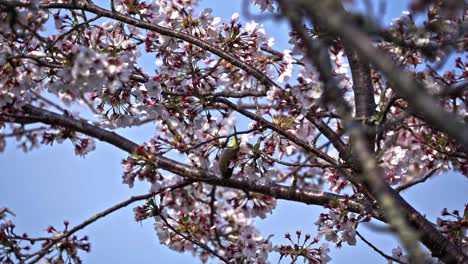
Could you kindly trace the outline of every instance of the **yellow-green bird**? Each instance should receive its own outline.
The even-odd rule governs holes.
[[[239,151],[239,142],[237,136],[237,132],[235,128],[234,129],[234,134],[233,139],[230,145],[223,150],[219,159],[218,164],[222,177],[227,179],[231,177],[233,173],[234,168],[230,166],[231,161],[235,160]]]

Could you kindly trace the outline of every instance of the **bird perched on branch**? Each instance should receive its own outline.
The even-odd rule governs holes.
[[[234,168],[230,166],[232,161],[234,161],[237,157],[240,148],[239,145],[239,141],[238,141],[236,128],[234,126],[234,133],[233,138],[230,145],[223,150],[219,159],[218,164],[222,177],[227,179],[231,177],[233,173]]]

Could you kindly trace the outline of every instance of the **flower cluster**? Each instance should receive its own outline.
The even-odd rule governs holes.
[[[251,226],[248,226],[240,230],[240,235],[232,236],[231,240],[226,249],[226,255],[231,263],[240,263],[244,262],[251,263],[268,263],[268,255],[273,249],[271,242],[270,243],[269,238],[265,239],[262,237],[257,229]]]
[[[252,0],[253,4],[259,6],[260,9],[263,13],[264,11],[273,12],[274,10],[274,4],[275,4],[273,0]]]
[[[276,201],[273,197],[266,195],[253,193],[243,196],[237,196],[228,200],[232,204],[234,209],[238,209],[243,211],[246,216],[253,217],[259,217],[263,219],[267,217],[267,213],[271,213],[276,206]]]
[[[90,252],[91,247],[87,235],[79,238],[75,235],[69,233],[69,222],[65,221],[63,230],[59,231],[52,226],[50,226],[45,230],[51,237],[32,238],[27,234],[18,235],[15,231],[15,224],[10,220],[6,219],[7,214],[14,215],[8,208],[2,207],[0,209],[0,261],[3,263],[15,263],[15,261],[23,263],[34,257],[38,258],[41,257],[41,263],[64,263],[65,259],[70,263],[80,264],[82,261],[78,253],[81,251]],[[35,242],[42,242],[39,251],[31,253],[34,249]]]
[[[58,132],[44,131],[42,134],[42,139],[41,143],[47,145],[51,145],[55,142],[62,144],[65,140],[69,139],[73,144],[75,148],[75,154],[83,157],[87,154],[95,149],[95,139],[88,137],[84,137],[77,133],[73,131],[66,129],[58,129]]]
[[[39,8],[40,0],[22,0],[18,2],[25,3],[25,5],[12,8],[2,6],[0,10],[0,19],[5,22],[0,25],[0,35],[18,35],[24,37],[32,35],[35,31],[43,29],[43,24],[47,21],[48,17],[48,13],[46,10]]]
[[[145,180],[152,184],[152,185],[156,185],[158,180],[163,179],[161,174],[158,171],[157,164],[155,163],[154,156],[159,154],[157,148],[153,145],[143,145],[138,147],[134,154],[130,156],[126,159],[122,161],[122,165],[124,169],[124,172],[122,177],[123,183],[128,185],[131,189],[134,185],[135,179],[137,178],[141,181]]]
[[[84,236],[80,238],[74,235],[71,236],[67,235],[69,224],[68,221],[63,222],[65,227],[63,231],[58,231],[52,226],[50,226],[46,229],[47,233],[51,234],[52,236],[51,240],[48,240],[41,244],[43,248],[48,247],[51,243],[55,247],[59,254],[51,257],[46,257],[42,259],[43,262],[48,264],[57,263],[63,263],[67,259],[72,263],[78,264],[83,262],[79,256],[78,257],[78,253],[81,249],[81,251],[90,252],[91,249],[88,236]]]
[[[275,250],[280,254],[280,262],[283,258],[287,257],[291,258],[291,262],[296,262],[301,256],[304,260],[304,262],[311,263],[328,263],[331,259],[328,254],[330,250],[327,243],[323,243],[320,247],[314,247],[320,240],[316,237],[312,238],[311,235],[307,234],[302,239],[302,232],[298,230],[296,233],[296,238],[294,242],[290,233],[286,233],[285,238],[289,241],[291,245],[285,245],[275,246]]]
[[[408,255],[404,254],[404,252],[399,246],[397,247],[392,249],[392,258],[398,260],[402,263],[409,263],[409,259]],[[424,258],[423,262],[429,264],[442,264],[445,263],[436,258],[432,257],[430,253],[426,252],[424,254]],[[391,259],[388,259],[388,264],[397,263]]]
[[[272,210],[267,208],[266,202],[274,205],[274,199],[254,194],[248,195],[255,200],[252,208],[247,206],[247,200],[240,208],[238,204],[233,204],[233,200],[228,198],[234,196],[240,196],[240,192],[227,191],[222,188],[215,188],[207,189],[205,185],[198,183],[193,184],[188,187],[183,187],[165,191],[163,186],[173,186],[179,182],[177,177],[163,179],[159,190],[163,191],[155,197],[148,200],[146,204],[139,206],[134,209],[136,221],[141,221],[153,217],[156,221],[155,226],[156,232],[161,243],[174,250],[182,252],[188,251],[198,256],[203,261],[207,261],[208,257],[213,257],[212,252],[217,252],[218,256],[234,262],[244,261],[258,263],[268,263],[268,254],[273,250],[269,238],[263,238],[251,219],[256,211],[259,216],[264,215],[265,210]],[[260,209],[261,206],[268,209]]]
[[[345,201],[335,204],[330,208],[328,213],[321,213],[318,220],[314,224],[318,226],[318,237],[325,237],[326,240],[335,243],[337,247],[341,247],[344,242],[352,246],[356,245],[356,229],[359,223],[362,222],[369,221],[369,217],[365,215],[357,215],[353,213],[349,213],[346,209],[346,204],[349,200],[345,200]]]
[[[28,250],[30,246],[22,247],[19,242],[11,238],[14,233],[15,225],[12,221],[7,219],[8,215],[16,216],[9,208],[4,207],[0,207],[0,261],[3,263],[13,263],[13,259],[15,258],[15,253],[21,252],[21,250]]]
[[[319,220],[315,223],[318,227],[319,234],[324,236],[327,241],[335,242],[339,247],[344,241],[350,245],[356,245],[356,230],[355,232],[356,224],[355,219],[351,218],[347,216],[342,216],[333,211],[327,214],[321,214]]]
[[[462,214],[457,210],[450,212],[445,208],[443,210],[441,216],[447,219],[437,218],[437,228],[443,233],[452,241],[456,244],[461,248],[463,252],[468,252],[468,241],[467,237],[468,225],[468,205],[466,205]]]

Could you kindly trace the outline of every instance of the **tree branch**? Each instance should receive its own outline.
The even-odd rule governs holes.
[[[422,91],[416,91],[412,94],[403,94],[412,88],[420,88],[418,83],[407,73],[395,67],[385,54],[383,54],[372,46],[365,35],[353,27],[351,22],[342,17],[346,15],[342,10],[341,3],[337,1],[300,1],[300,9],[308,13],[324,27],[340,36],[345,43],[357,51],[362,58],[368,61],[388,75],[395,74],[387,78],[393,77],[393,81],[399,88],[399,92],[403,91],[402,96],[410,102],[417,105],[414,109],[424,111],[430,108],[426,113],[430,113],[437,105],[437,117],[436,124],[450,135],[468,143],[468,137],[464,138],[465,132],[455,131],[444,123],[447,119],[441,107]],[[357,151],[360,161],[364,167],[366,187],[378,198],[381,206],[387,206],[385,212],[390,221],[397,211],[402,210],[409,221],[422,235],[422,242],[430,249],[434,256],[441,258],[450,263],[462,263],[468,261],[467,257],[450,241],[445,237],[425,218],[384,182],[380,178],[375,162],[367,163],[373,158],[367,155],[365,148],[359,147]],[[315,65],[327,80],[333,79],[333,75],[324,67],[316,63]],[[450,119],[449,123],[463,131],[464,127],[459,124],[455,119]],[[400,234],[403,239],[406,235],[403,231],[407,229],[402,225],[395,223],[397,227],[401,225]],[[431,102],[427,105],[423,105],[421,100],[417,99],[418,94],[422,94],[424,103]],[[407,240],[411,249],[417,249],[417,245]],[[336,89],[337,86],[325,83],[325,87]],[[343,107],[342,101],[338,101],[337,108]],[[434,125],[433,118],[429,118],[428,122]],[[376,61],[376,54],[383,57]],[[356,132],[357,139],[359,139],[359,130]],[[382,64],[383,59],[388,61]],[[311,61],[316,61],[313,56]],[[399,217],[399,222],[404,221]],[[336,99],[341,97],[332,96]],[[309,55],[314,54],[309,51]],[[419,253],[414,252],[419,257]],[[338,94],[335,90],[334,95]]]
[[[374,89],[372,83],[371,69],[369,64],[362,61],[357,53],[353,50],[346,47],[346,51],[352,75],[353,84],[352,88],[354,93],[355,109],[355,118],[364,120],[367,125],[369,120],[375,113],[376,107],[374,96]],[[375,142],[375,133],[370,130],[366,130],[365,133],[367,144],[370,152],[374,152]]]
[[[71,3],[58,3],[40,4],[40,8],[51,9],[81,10],[93,13],[99,16],[114,19],[121,22],[132,25],[139,28],[153,31],[163,35],[186,41],[203,49],[209,51],[232,64],[238,67],[253,76],[268,88],[272,86],[280,87],[267,76],[259,70],[248,64],[240,60],[233,55],[221,49],[195,37],[178,31],[151,23],[136,19],[132,17],[108,10],[102,8],[87,1],[74,1]],[[5,1],[1,1],[2,5]]]
[[[435,168],[431,170],[430,170],[426,175],[419,179],[412,181],[400,186],[395,189],[396,192],[400,192],[413,186],[424,182],[432,176],[433,176],[436,171],[440,169],[439,168]]]
[[[306,1],[302,6],[313,18],[319,20],[327,29],[340,37],[344,43],[356,51],[360,57],[368,62],[381,71],[392,84],[392,88],[404,99],[408,102],[412,112],[432,126],[446,133],[457,141],[463,148],[466,153],[468,151],[468,126],[458,120],[454,114],[447,111],[438,103],[436,99],[426,93],[421,83],[417,82],[413,76],[408,72],[396,66],[389,55],[374,47],[367,35],[357,28],[352,21],[349,20],[350,14],[340,7],[338,1]]]
[[[384,253],[384,252],[379,249],[374,245],[366,239],[356,230],[356,235],[365,243],[375,251],[383,257],[389,260],[402,264],[407,264],[407,263],[393,257]]]
[[[217,252],[210,248],[206,245],[202,243],[183,234],[173,227],[169,223],[166,218],[162,215],[159,215],[159,216],[169,229],[170,229],[175,233],[180,236],[184,239],[196,245],[205,250],[211,254],[215,256],[225,263],[230,263],[226,259],[217,253]]]
[[[186,165],[162,156],[156,156],[152,159],[160,169],[166,170],[190,180],[200,181],[208,184],[268,195],[277,199],[288,200],[313,205],[327,205],[335,201],[346,202],[350,211],[357,213],[367,212],[377,219],[382,221],[386,221],[381,212],[370,204],[363,203],[362,201],[356,201],[344,196],[326,192],[316,192],[303,189],[284,186],[276,184],[263,184],[256,181],[233,179],[224,179],[210,174],[204,170]],[[86,122],[74,119],[70,116],[66,115],[61,115],[29,105],[22,107],[27,114],[27,119],[46,124],[65,127],[105,142],[129,153],[133,153],[139,145],[117,134]]]
[[[306,116],[307,119],[328,139],[338,152],[343,160],[349,160],[350,151],[349,150],[349,146],[343,142],[338,134],[330,128],[327,124],[320,120],[315,120],[315,118],[312,113],[309,112]]]
[[[137,201],[144,200],[148,199],[153,196],[170,189],[172,190],[185,187],[193,183],[193,180],[184,182],[163,188],[156,193],[151,193],[137,196],[133,196],[130,198],[107,209],[89,218],[85,221],[59,236],[52,238],[50,243],[49,243],[44,247],[36,254],[31,255],[30,257],[36,255],[36,257],[29,262],[31,263],[36,263],[44,256],[49,252],[50,248],[63,239],[70,236],[80,230],[102,218],[110,214],[131,204]]]
[[[308,143],[292,134],[287,132],[286,130],[275,124],[253,113],[242,108],[228,100],[224,98],[217,98],[216,101],[222,103],[226,105],[230,108],[247,117],[257,122],[266,127],[271,129],[281,135],[285,137],[295,144],[307,150],[314,154],[318,157],[334,166],[338,165],[334,159],[321,151],[315,148]]]

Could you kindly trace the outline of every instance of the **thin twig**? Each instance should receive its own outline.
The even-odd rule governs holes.
[[[370,247],[379,254],[385,258],[401,264],[407,264],[407,263],[400,260],[384,253],[384,252],[377,248],[377,247],[367,240],[356,230],[356,233],[359,238]]]
[[[52,246],[53,246],[58,242],[63,239],[70,236],[80,230],[102,218],[112,213],[133,203],[137,201],[148,199],[160,193],[168,190],[172,190],[185,187],[193,183],[195,181],[184,181],[184,182],[165,187],[155,193],[151,193],[137,196],[133,196],[130,198],[107,209],[89,218],[80,224],[74,227],[68,231],[57,237],[50,239],[51,243],[44,247],[38,252],[32,256],[36,255],[37,256],[28,263],[36,263],[44,256],[48,253]]]
[[[224,104],[228,106],[228,107],[245,116],[260,123],[262,125],[271,129],[281,135],[285,137],[295,144],[315,154],[319,158],[334,166],[337,166],[336,160],[325,153],[312,146],[307,142],[288,132],[283,128],[278,125],[271,122],[251,112],[239,107],[239,106],[224,98],[217,98],[216,101]]]
[[[440,166],[429,171],[426,175],[419,179],[412,181],[409,182],[396,188],[395,190],[398,192],[400,192],[413,186],[417,184],[425,182],[428,179],[432,176],[433,176],[436,171],[440,169]]]
[[[43,101],[47,104],[53,107],[62,112],[65,112],[65,109],[56,103],[44,97],[38,93],[34,91],[31,92],[39,99]]]
[[[91,22],[95,21],[101,17],[102,16],[97,15],[97,16],[82,23],[76,25],[66,32],[62,34],[58,37],[51,43],[47,46],[45,50],[46,52],[48,51],[55,46],[56,43],[61,40],[68,35],[69,35],[81,27],[89,25]]]
[[[6,138],[7,137],[14,137],[22,135],[29,133],[35,132],[47,129],[47,127],[41,126],[42,127],[38,127],[29,129],[24,129],[16,131],[14,129],[14,131],[10,133],[4,134],[3,135],[0,133],[1,136]]]
[[[169,223],[166,218],[162,215],[159,215],[160,219],[161,218],[168,228],[170,228],[172,231],[186,240],[200,247],[205,250],[211,254],[215,256],[225,263],[230,263],[224,257],[220,255],[212,249],[210,248],[206,245],[202,243],[183,234],[173,227]]]
[[[219,247],[223,247],[221,242],[220,237],[219,231],[216,222],[216,209],[217,209],[215,205],[216,199],[216,191],[217,187],[215,186],[213,186],[210,193],[210,204],[209,202],[210,208],[210,223],[213,228],[215,235],[215,237]]]
[[[240,134],[247,134],[258,130],[256,129],[252,129],[244,131],[239,131],[235,133],[228,135],[214,137],[204,141],[192,146],[186,147],[188,148],[181,149],[181,151],[187,151],[191,150],[196,149],[204,145],[220,139],[232,137],[232,136]]]

